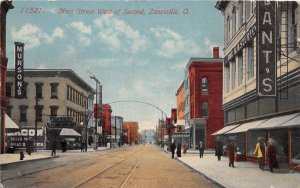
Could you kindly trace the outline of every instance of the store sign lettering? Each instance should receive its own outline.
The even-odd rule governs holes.
[[[260,96],[276,96],[276,35],[276,1],[258,1],[257,12],[257,22],[256,20],[258,30],[257,31],[257,94]]]
[[[25,43],[15,42],[15,92],[15,97],[18,98],[22,98],[25,96],[24,93],[24,44]]]

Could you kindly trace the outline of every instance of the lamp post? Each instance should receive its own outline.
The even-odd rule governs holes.
[[[99,86],[99,93],[100,95],[99,99],[100,97],[99,104],[100,108],[99,111],[100,119],[102,116],[102,86],[99,81],[94,75],[90,75],[90,78],[94,80],[95,80],[96,84],[96,106],[98,110],[98,84]],[[98,125],[97,116],[95,116],[95,146],[95,150],[97,150],[98,144],[98,139],[96,139],[98,137],[97,132]]]

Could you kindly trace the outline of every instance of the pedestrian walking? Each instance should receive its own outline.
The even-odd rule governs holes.
[[[204,149],[204,145],[202,141],[200,141],[199,144],[199,148],[200,158],[203,158]]]
[[[53,140],[51,144],[51,148],[52,152],[51,151],[51,156],[56,156],[56,152],[57,144],[56,140]]]
[[[187,143],[185,141],[182,146],[183,148],[183,154],[185,155],[187,152]]]
[[[172,159],[174,159],[175,149],[176,149],[176,145],[175,140],[171,145],[170,149],[171,147]]]
[[[253,153],[257,158],[259,167],[262,170],[264,170],[265,162],[265,154],[266,148],[265,143],[264,143],[262,138],[260,136],[258,139],[258,143],[256,145],[255,149]]]
[[[66,152],[67,147],[67,143],[64,139],[61,141],[61,146],[63,154],[65,152]]]
[[[177,153],[177,157],[181,157],[181,143],[179,143],[178,142],[177,146],[176,150],[177,148],[176,153]]]
[[[234,167],[234,161],[236,150],[236,148],[233,141],[231,140],[227,146],[225,150],[225,153],[226,151],[229,159],[229,167],[235,168]]]
[[[81,142],[81,152],[84,152],[85,150],[85,142]]]
[[[271,138],[269,138],[268,142],[267,153],[267,157],[269,162],[269,166],[270,172],[271,172],[273,173],[273,169],[278,167],[278,162],[276,158],[277,152],[276,146],[275,145],[275,141]]]
[[[223,142],[221,140],[217,140],[217,142],[215,148],[215,156],[217,156],[219,162],[221,160],[221,156],[223,156]]]
[[[31,144],[29,140],[28,139],[25,143],[26,151],[28,154],[29,155],[31,155]]]

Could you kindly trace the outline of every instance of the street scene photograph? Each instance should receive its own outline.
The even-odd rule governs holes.
[[[0,188],[184,188],[300,188],[300,1],[216,0],[71,0],[0,0],[0,179]]]

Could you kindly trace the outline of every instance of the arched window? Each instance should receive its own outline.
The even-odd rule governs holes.
[[[202,78],[201,82],[201,86],[202,92],[208,92],[208,80],[205,76],[204,78]]]
[[[201,110],[202,108],[202,117],[208,117],[208,103],[207,102],[203,102],[202,105]]]

